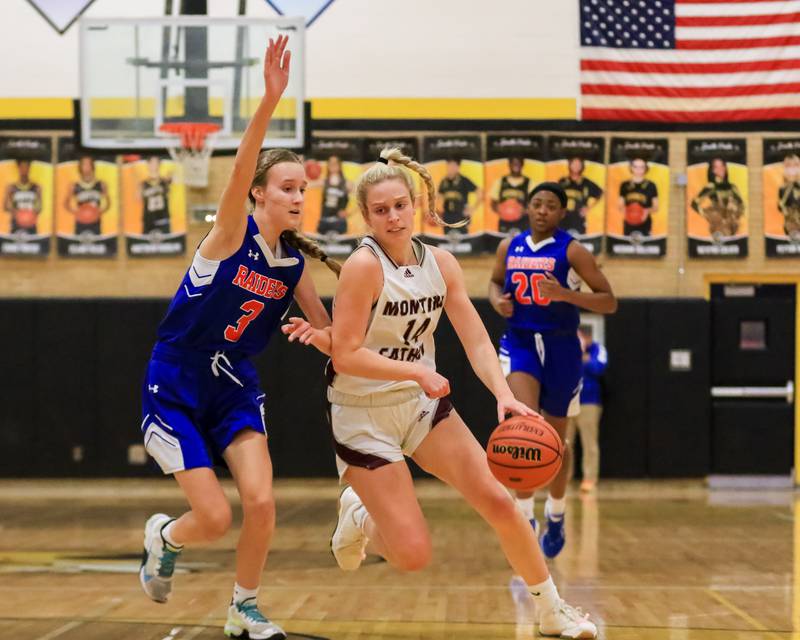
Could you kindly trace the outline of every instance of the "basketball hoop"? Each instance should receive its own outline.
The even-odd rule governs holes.
[[[174,161],[182,166],[184,183],[189,187],[204,188],[208,186],[209,161],[213,151],[213,141],[215,134],[221,129],[219,125],[212,123],[178,122],[170,122],[160,125],[159,130],[165,134],[175,136],[175,140],[168,148],[170,155]]]

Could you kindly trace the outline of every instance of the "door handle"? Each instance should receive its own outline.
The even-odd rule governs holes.
[[[794,399],[794,385],[792,381],[787,381],[786,386],[715,386],[711,388],[711,396],[714,398],[784,398],[790,405]]]

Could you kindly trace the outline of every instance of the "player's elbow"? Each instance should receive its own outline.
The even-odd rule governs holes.
[[[335,372],[342,374],[349,374],[351,371],[351,359],[349,350],[341,347],[336,347],[334,342],[331,349],[331,359]]]
[[[607,307],[606,313],[611,314],[615,313],[618,308],[618,302],[616,298],[613,294],[609,294],[609,301]]]

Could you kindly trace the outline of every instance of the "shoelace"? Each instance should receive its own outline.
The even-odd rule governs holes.
[[[268,623],[270,622],[260,611],[256,602],[247,602],[243,603],[237,603],[237,608],[244,616],[253,621],[261,623]]]
[[[588,620],[589,614],[583,612],[581,608],[570,605],[563,600],[561,600],[558,609],[568,617],[572,620]]]
[[[163,550],[163,554],[160,560],[158,572],[159,577],[168,578],[173,575],[177,558],[180,553],[179,551],[173,551],[166,547]]]

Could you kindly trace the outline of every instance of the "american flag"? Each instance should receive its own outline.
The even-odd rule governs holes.
[[[581,42],[581,108],[583,120],[627,120],[677,122],[719,122],[800,118],[800,0],[580,0]]]

